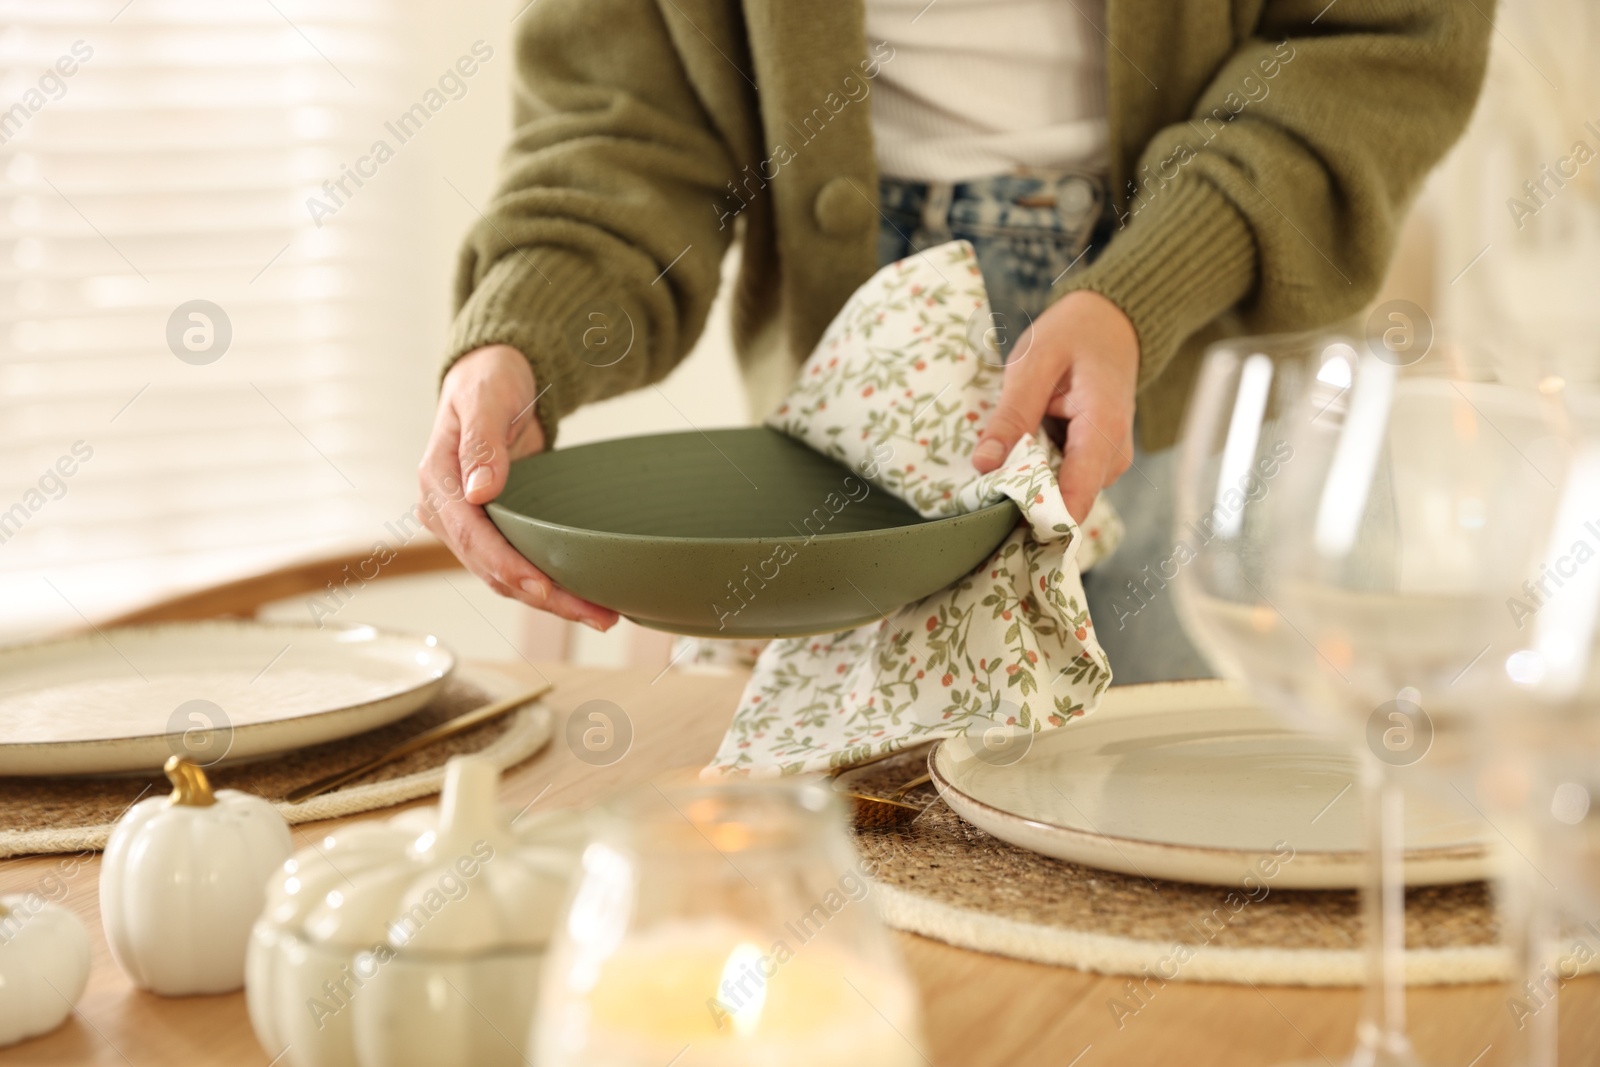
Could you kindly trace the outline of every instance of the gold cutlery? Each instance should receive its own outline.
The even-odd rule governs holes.
[[[510,697],[493,702],[440,723],[405,740],[379,755],[347,769],[297,787],[286,794],[284,799],[291,803],[298,803],[343,785],[393,761],[420,750],[434,743],[454,736],[513,711],[548,693],[553,686],[545,684]]]
[[[885,797],[872,796],[854,791],[838,790],[851,801],[853,819],[856,825],[868,829],[888,829],[908,823],[926,809],[926,805],[920,806],[905,802],[903,798],[914,789],[931,781],[931,774],[925,773],[901,785]]]

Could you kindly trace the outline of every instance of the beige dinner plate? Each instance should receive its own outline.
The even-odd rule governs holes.
[[[963,736],[942,741],[929,756],[930,773],[943,799],[965,820],[1005,841],[1055,858],[1136,875],[1217,885],[1243,885],[1248,877],[1281,888],[1352,888],[1364,879],[1363,824],[1355,761],[1339,740],[1293,731],[1228,682],[1204,681],[1121,687],[1108,690],[1093,716],[1038,737],[1021,755],[986,751]],[[1427,794],[1407,798],[1405,872],[1408,885],[1466,882],[1491,876],[1488,829],[1468,805]]]
[[[207,765],[254,759],[360,733],[400,719],[426,704],[454,668],[454,657],[432,636],[389,633],[365,625],[340,627],[231,621],[208,621],[119,628],[0,650],[0,776],[107,774],[156,771],[175,752]]]

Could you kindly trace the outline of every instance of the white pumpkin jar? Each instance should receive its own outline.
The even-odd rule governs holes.
[[[100,899],[103,925],[114,960],[136,986],[170,996],[229,992],[243,986],[245,953],[251,927],[264,903],[266,882],[292,852],[288,825],[272,804],[259,797],[234,790],[213,791],[199,765],[174,755],[164,769],[174,788],[169,796],[148,799],[132,807],[112,830],[101,864]]]
[[[52,1031],[66,1019],[86,985],[90,962],[90,942],[82,922],[71,912],[34,894],[0,896],[0,1047]]]
[[[287,1067],[524,1067],[541,966],[587,833],[580,817],[563,813],[512,820],[495,807],[498,773],[493,763],[474,756],[450,760],[439,808],[416,809],[386,822],[369,821],[348,826],[294,856],[269,886],[267,906],[252,935],[246,981],[247,1003],[255,1032],[271,1057],[282,1053]]]

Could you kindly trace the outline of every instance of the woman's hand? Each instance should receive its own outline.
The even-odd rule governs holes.
[[[1070,293],[1046,309],[1019,339],[1005,368],[1001,399],[972,458],[975,468],[985,473],[1000,467],[1018,440],[1035,430],[1046,415],[1067,419],[1067,434],[1058,481],[1069,515],[1082,522],[1100,490],[1111,484],[1133,464],[1132,429],[1139,359],[1138,336],[1129,318],[1113,302],[1094,292],[1081,290]]]
[[[580,599],[559,588],[512,547],[489,520],[482,506],[503,490],[512,460],[541,451],[545,444],[541,427],[534,415],[535,381],[527,360],[513,347],[492,344],[469,353],[456,362],[444,378],[436,418],[419,470],[421,501],[418,509],[428,529],[438,536],[467,568],[499,594],[602,631],[616,623],[617,613]]]

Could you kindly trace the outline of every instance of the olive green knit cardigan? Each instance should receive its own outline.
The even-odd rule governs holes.
[[[518,20],[515,126],[497,196],[461,251],[449,359],[488,343],[512,344],[530,359],[541,391],[537,412],[548,435],[573,408],[663,379],[695,343],[721,279],[720,263],[737,233],[743,248],[733,305],[734,338],[757,412],[776,400],[846,298],[874,272],[878,217],[869,94],[894,50],[867,48],[860,0],[538,0]],[[1121,225],[1097,261],[1061,284],[1102,293],[1129,314],[1141,341],[1139,416],[1147,446],[1173,441],[1201,346],[1224,333],[1303,330],[1356,314],[1380,285],[1409,197],[1468,120],[1485,68],[1492,0],[1106,0],[1111,183]]]

